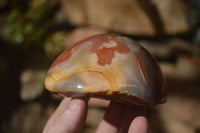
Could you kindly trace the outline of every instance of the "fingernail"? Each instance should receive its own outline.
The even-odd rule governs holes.
[[[77,107],[77,101],[73,99],[72,99],[69,106],[69,109],[75,110]]]

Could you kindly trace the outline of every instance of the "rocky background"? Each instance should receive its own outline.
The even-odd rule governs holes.
[[[44,89],[44,77],[49,66],[60,52],[77,41],[94,34],[110,32],[125,35],[138,41],[159,61],[161,68],[166,78],[168,87],[168,100],[166,104],[161,105],[148,109],[149,133],[200,133],[200,34],[200,1],[196,0],[50,0],[0,0],[0,81],[1,85],[0,90],[0,132],[5,133],[37,133],[41,132],[47,120],[60,102],[61,98],[51,94]],[[82,132],[85,133],[93,133],[102,117],[109,101],[107,101],[93,99],[90,101],[87,122]]]

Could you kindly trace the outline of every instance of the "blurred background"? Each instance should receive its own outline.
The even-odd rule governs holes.
[[[60,102],[61,98],[52,94],[45,90],[44,85],[44,78],[49,66],[59,53],[77,41],[92,35],[106,32],[117,33],[127,36],[137,41],[141,44],[158,60],[167,81],[168,91],[168,100],[166,104],[153,107],[148,110],[149,129],[151,133],[200,133],[200,34],[200,0],[0,0],[0,103],[0,132],[5,133],[37,133],[41,132],[47,120]],[[87,122],[82,132],[85,133],[93,133],[102,117],[109,101],[93,100],[90,102]]]

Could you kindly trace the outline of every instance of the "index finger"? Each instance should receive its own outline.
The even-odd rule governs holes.
[[[97,130],[97,133],[106,132],[113,133],[124,132],[128,132],[129,127],[133,119],[137,117],[138,116],[145,116],[146,114],[146,108],[140,106],[134,105],[127,105],[120,103],[111,102],[106,112],[104,117],[99,126]]]
[[[72,98],[70,102],[68,103],[69,102],[65,102],[69,104],[67,106],[63,100],[58,108],[60,111],[56,110],[58,111],[52,116],[55,118],[49,120],[51,120],[50,122],[44,130],[43,133],[53,133],[57,132],[58,133],[62,133],[71,132],[76,133],[80,132],[80,131],[83,127],[85,123],[87,115],[88,104],[86,103],[88,102],[87,99],[79,98]],[[61,107],[61,106],[65,106],[66,107]]]

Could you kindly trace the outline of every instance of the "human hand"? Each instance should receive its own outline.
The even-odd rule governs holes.
[[[144,117],[146,113],[146,109],[143,107],[132,105],[134,106],[126,105],[119,103],[111,102],[106,112],[104,117],[100,123],[97,129],[96,133],[127,133],[125,132],[132,133],[147,133],[148,123],[146,118]],[[50,118],[46,124],[44,128],[43,133],[79,133],[85,124],[87,115],[88,105],[88,100],[79,98],[64,98],[56,110]]]

